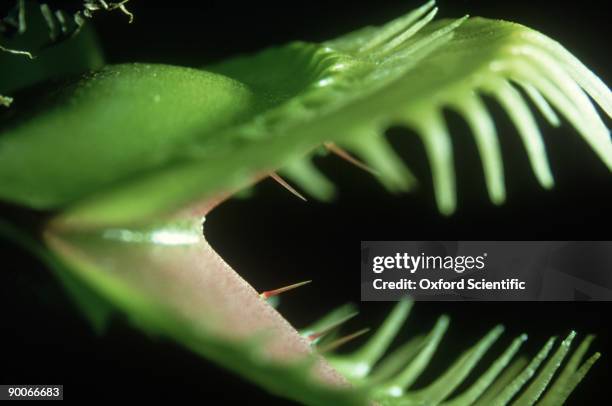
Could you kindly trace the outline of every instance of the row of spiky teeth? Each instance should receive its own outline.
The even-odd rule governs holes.
[[[504,109],[519,132],[537,179],[544,188],[552,188],[554,182],[541,133],[524,95],[517,90],[518,85],[553,126],[561,125],[555,109],[577,130],[610,170],[612,170],[612,144],[609,131],[602,121],[587,94],[593,98],[608,115],[612,117],[612,94],[605,84],[559,44],[539,33],[525,29],[515,45],[510,45],[483,71],[474,73],[469,80],[441,95],[431,104],[424,103],[417,118],[403,115],[401,108],[371,122],[363,123],[337,144],[360,158],[375,172],[383,185],[391,191],[408,190],[415,184],[415,177],[393,150],[384,137],[384,131],[392,124],[406,125],[418,133],[424,145],[431,168],[438,207],[443,214],[451,214],[456,208],[455,172],[451,138],[442,113],[443,108],[450,108],[458,112],[466,121],[472,132],[482,160],[487,189],[492,202],[499,204],[505,201],[506,193],[501,151],[494,122],[479,94],[491,95]],[[391,24],[369,42],[361,45],[357,52],[380,49],[379,55],[388,55],[390,49],[396,51],[433,18],[436,11],[431,2]],[[334,186],[315,167],[308,157],[291,163],[281,171],[316,198],[327,199],[333,194]],[[438,38],[451,32],[463,21],[456,21],[437,30],[432,36]],[[414,52],[412,46],[404,48],[404,52]],[[403,56],[393,55],[394,61]]]

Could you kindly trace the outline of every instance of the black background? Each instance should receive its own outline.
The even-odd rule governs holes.
[[[315,280],[310,286],[284,296],[279,310],[299,328],[341,303],[359,301],[358,241],[363,240],[576,240],[609,239],[610,174],[575,131],[566,126],[554,130],[540,119],[557,185],[552,192],[538,187],[519,139],[502,110],[491,104],[500,131],[509,200],[501,208],[489,204],[475,146],[461,118],[449,114],[458,176],[459,208],[455,216],[443,217],[435,210],[428,165],[417,137],[400,129],[390,129],[389,137],[421,181],[419,189],[408,195],[390,196],[371,176],[332,156],[315,161],[339,186],[339,198],[331,204],[300,201],[269,180],[263,181],[250,200],[231,200],[214,211],[207,220],[206,236],[225,259],[255,287],[264,290],[307,279]],[[191,398],[206,402],[212,395],[222,395],[227,403],[245,399],[273,404],[285,404],[239,378],[182,349],[170,342],[146,337],[118,317],[105,334],[96,336],[47,270],[17,247],[3,242],[0,281],[0,384],[49,383],[65,384],[66,399],[123,397],[152,399]],[[380,24],[420,4],[414,1],[336,2],[295,1],[282,3],[260,2],[160,2],[140,1],[129,4],[137,19],[129,26],[120,13],[100,17],[96,22],[109,63],[140,61],[195,65],[295,39],[320,41],[367,24]],[[603,352],[603,357],[572,396],[568,404],[593,404],[607,392],[610,347],[610,303],[420,303],[416,305],[402,338],[430,328],[439,314],[447,313],[453,318],[437,359],[441,367],[498,322],[504,322],[508,332],[495,348],[498,352],[515,335],[525,331],[531,336],[523,351],[533,354],[549,335],[565,335],[572,329],[599,334],[593,348]],[[600,7],[529,1],[498,2],[466,1],[438,1],[442,17],[458,17],[466,13],[521,22],[558,40],[609,83],[608,15]],[[361,303],[361,315],[347,326],[348,331],[378,324],[391,307],[391,303]],[[423,384],[438,371],[432,369],[418,383]]]

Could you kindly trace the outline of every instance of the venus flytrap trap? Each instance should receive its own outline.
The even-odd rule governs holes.
[[[418,336],[384,357],[412,307],[403,301],[360,349],[349,355],[335,354],[332,349],[358,333],[339,338],[334,331],[353,311],[344,307],[299,333],[268,302],[267,294],[256,291],[214,252],[202,234],[206,215],[226,198],[270,175],[285,183],[276,172],[317,199],[331,199],[335,187],[310,161],[321,147],[372,172],[390,192],[410,190],[417,180],[385,139],[384,130],[398,124],[413,129],[422,139],[432,171],[436,202],[441,213],[451,215],[457,206],[452,141],[442,113],[445,108],[457,110],[471,128],[481,157],[490,199],[500,205],[506,196],[499,143],[492,118],[481,97],[492,96],[508,114],[521,137],[538,181],[547,189],[554,184],[541,134],[524,96],[528,96],[553,126],[561,124],[558,114],[572,124],[608,168],[612,168],[612,145],[607,129],[588,96],[611,116],[612,96],[607,86],[558,43],[520,24],[474,18],[433,21],[437,11],[433,1],[381,27],[368,27],[322,44],[297,42],[198,69],[154,64],[111,65],[59,83],[50,91],[4,110],[0,138],[0,198],[11,204],[54,213],[36,238],[26,237],[7,220],[0,222],[1,234],[22,243],[55,271],[73,297],[98,328],[103,328],[111,310],[120,310],[144,331],[169,337],[276,394],[310,405],[359,405],[375,401],[383,405],[546,404],[562,404],[600,355],[581,361],[592,339],[589,335],[561,368],[575,334],[571,333],[550,357],[552,339],[530,362],[515,356],[527,335],[516,337],[494,363],[462,393],[454,393],[504,330],[500,325],[455,359],[446,372],[424,389],[410,389],[442,344],[450,319],[442,315],[429,334]]]

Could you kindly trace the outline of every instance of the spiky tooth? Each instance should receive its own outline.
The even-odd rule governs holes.
[[[406,166],[401,159],[393,150],[385,138],[374,131],[364,131],[345,141],[344,146],[351,151],[358,155],[365,163],[379,174],[378,180],[391,192],[408,191],[416,184],[416,179],[412,173]]]
[[[355,312],[347,315],[342,318],[335,321],[327,325],[316,331],[312,331],[308,334],[304,336],[314,343],[318,342],[320,338],[327,337],[329,333],[335,330],[347,321],[354,317],[359,313]]]
[[[335,340],[330,343],[320,347],[318,351],[322,353],[326,353],[332,351],[345,344],[369,332],[371,330],[368,328],[364,328],[348,335],[339,338]]]
[[[509,385],[525,368],[529,364],[529,359],[525,356],[521,356],[510,364],[490,386],[486,390],[472,406],[489,406],[494,404],[493,401],[499,393]]]
[[[370,370],[373,366],[384,354],[403,325],[409,314],[413,304],[413,301],[403,300],[397,304],[389,315],[368,342],[355,352],[352,356],[360,362],[368,365]]]
[[[491,201],[496,204],[502,204],[505,200],[505,184],[501,151],[494,123],[484,104],[478,95],[474,94],[467,94],[451,106],[460,112],[468,124],[474,136],[477,147],[482,160],[483,167],[487,188]]]
[[[288,191],[295,196],[304,201],[308,200],[294,188],[289,184],[281,177],[277,174],[273,172],[269,174],[269,176]]]
[[[335,309],[310,325],[300,330],[300,335],[304,337],[308,337],[321,332],[325,332],[323,336],[317,342],[325,341],[326,342],[330,342],[338,337],[338,329],[334,328],[330,329],[330,326],[337,326],[354,317],[359,313],[353,304],[346,304]]]
[[[380,31],[376,36],[359,48],[358,53],[367,52],[378,47],[400,33],[404,32],[409,29],[427,13],[429,12],[435,4],[435,0],[433,0],[412,11],[406,15],[396,19],[388,23],[380,29]]]
[[[283,287],[268,291],[265,291],[260,294],[260,297],[265,300],[266,300],[272,297],[275,297],[281,294],[286,292],[297,288],[303,286],[312,282],[311,280],[306,280],[308,281],[304,281],[297,283],[289,285]]]
[[[280,172],[285,176],[295,183],[309,194],[320,200],[327,201],[331,200],[335,195],[335,185],[330,181],[315,167],[310,158],[306,157],[291,162],[284,167]]]
[[[427,35],[423,38],[409,44],[409,46],[403,47],[396,52],[390,59],[401,59],[416,53],[423,54],[427,54],[438,48],[441,45],[451,38],[453,31],[466,21],[470,17],[467,15],[445,25],[433,32]]]
[[[324,143],[324,147],[331,152],[344,160],[373,175],[377,176],[378,174],[371,168],[362,162],[358,160],[349,153],[340,147],[335,144],[330,142]]]
[[[542,363],[546,359],[556,340],[556,337],[551,337],[543,347],[525,368],[498,394],[490,404],[491,405],[499,406],[506,405],[522,388],[531,378]]]
[[[559,64],[559,63],[546,54],[532,47],[523,46],[514,49],[514,53],[525,57],[534,62],[534,66],[550,79],[566,96],[576,107],[587,122],[589,122],[598,135],[606,132],[606,127],[594,107],[592,103],[584,92],[573,79]]]
[[[521,346],[527,339],[527,334],[522,334],[522,335],[513,340],[509,347],[504,352],[487,370],[486,372],[479,377],[477,381],[472,384],[469,388],[459,395],[449,401],[442,403],[441,406],[453,406],[472,405],[493,382],[508,365]]]
[[[555,60],[559,61],[574,80],[582,88],[599,104],[609,117],[612,117],[612,93],[605,83],[594,73],[589,69],[576,57],[559,43],[536,31],[531,30],[522,34],[522,37],[537,46],[549,53]]]
[[[611,171],[612,169],[612,143],[609,137],[609,131],[606,129],[598,133],[585,118],[580,113],[572,101],[556,86],[530,64],[522,60],[516,60],[508,63],[509,74],[521,80],[527,81],[534,85],[546,98],[574,127]]]
[[[520,396],[515,400],[514,405],[520,406],[523,405],[533,405],[538,400],[564,359],[568,352],[571,344],[576,334],[573,330],[560,345],[557,350],[553,355],[546,363],[535,378]]]
[[[327,326],[352,314],[356,314],[358,313],[355,305],[349,303],[341,306],[335,309],[324,316],[307,327],[301,330],[300,333],[302,335],[306,335],[323,329]]]
[[[583,121],[590,128],[589,132],[594,141],[601,145],[607,145],[607,156],[603,159],[609,161],[612,159],[612,141],[610,137],[609,131],[599,115],[590,99],[572,78],[562,69],[556,65],[556,62],[546,55],[541,53],[532,52],[531,57],[538,60],[540,66],[542,71],[565,95],[570,102],[574,105]]]
[[[455,388],[461,384],[488,350],[504,331],[503,325],[499,325],[494,328],[477,343],[471,348],[462,354],[446,372],[434,382],[425,388],[411,393],[415,398],[425,401],[429,404],[438,404],[445,398],[454,391]]]
[[[448,316],[444,315],[437,320],[436,324],[432,330],[427,336],[423,347],[413,360],[397,375],[388,381],[382,388],[383,393],[387,395],[397,397],[402,395],[406,389],[410,387],[428,365],[448,327],[450,320]]]
[[[507,113],[519,132],[531,163],[534,172],[540,184],[545,188],[551,188],[554,184],[554,180],[551,172],[543,139],[535,120],[528,106],[520,93],[509,83],[505,80],[498,80],[488,88]]]
[[[562,404],[578,382],[575,382],[577,371],[590,363],[588,359],[581,367],[580,364],[585,354],[595,337],[594,335],[587,335],[582,341],[578,347],[574,352],[553,384],[542,399],[538,403],[538,405],[545,406],[550,406]],[[596,357],[592,362],[594,363],[598,357]],[[591,365],[587,367],[587,371],[590,368]]]
[[[412,25],[398,35],[394,38],[390,40],[385,44],[381,45],[379,50],[377,50],[376,55],[380,57],[388,54],[404,44],[405,42],[433,20],[438,11],[438,7],[435,7],[423,18]]]
[[[601,353],[596,352],[584,362],[582,366],[573,374],[566,387],[561,397],[558,398],[556,403],[551,404],[563,404],[565,400],[582,380],[595,363],[601,357]]]
[[[371,338],[360,348],[354,352],[348,355],[339,355],[328,357],[328,361],[339,371],[350,380],[360,380],[366,377],[370,372],[375,363],[382,357],[404,323],[412,307],[412,301],[404,300],[400,301]]]
[[[562,124],[558,116],[550,105],[543,96],[534,86],[529,83],[522,81],[516,81],[524,90],[529,97],[539,110],[549,123],[554,127],[558,127]]]
[[[397,373],[415,357],[423,346],[426,338],[423,334],[413,338],[388,355],[377,365],[372,373],[369,377],[373,382],[382,382],[387,380]]]
[[[430,163],[435,194],[436,201],[440,212],[445,215],[450,215],[455,211],[456,205],[456,191],[453,155],[451,139],[445,124],[444,119],[441,113],[437,108],[420,113],[419,120],[412,123],[406,123],[413,127],[419,135],[425,148],[428,159]]]

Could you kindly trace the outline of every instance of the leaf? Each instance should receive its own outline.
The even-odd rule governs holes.
[[[584,92],[592,96],[608,114],[612,111],[612,98],[606,86],[558,44],[535,31],[516,24],[477,18],[429,22],[428,5],[414,17],[398,19],[378,29],[370,28],[324,44],[294,43],[205,68],[223,76],[183,68],[152,65],[112,66],[62,88],[55,97],[39,100],[44,112],[31,119],[13,119],[6,123],[0,141],[0,198],[39,208],[57,208],[78,202],[62,221],[82,228],[141,221],[222,191],[235,191],[255,181],[257,177],[286,166],[292,168],[298,185],[323,198],[330,196],[330,185],[299,161],[324,142],[331,141],[363,158],[390,190],[408,190],[416,181],[385,141],[383,131],[395,123],[412,128],[421,136],[431,163],[438,205],[443,213],[451,213],[456,205],[452,139],[440,112],[446,107],[456,108],[472,128],[483,162],[490,196],[495,203],[503,202],[505,194],[501,157],[492,119],[478,96],[485,93],[495,97],[517,125],[538,179],[547,188],[553,183],[540,134],[522,95],[512,83],[526,87],[542,109],[546,100],[577,129],[608,167],[612,167],[612,147],[609,134]],[[11,182],[22,165],[29,168],[29,176],[19,175]],[[48,159],[35,152],[44,148],[56,158]],[[83,133],[88,133],[87,143],[81,142]],[[125,135],[139,133],[138,139]],[[10,158],[21,155],[19,163]]]
[[[438,404],[445,401],[470,404],[484,394],[503,405],[517,397],[518,402],[531,405],[542,395],[569,349],[570,336],[539,371],[552,346],[551,342],[496,395],[487,393],[522,342],[520,336],[463,394],[453,394],[504,330],[499,325],[459,356],[446,372],[422,390],[410,388],[431,362],[450,321],[443,315],[430,333],[400,351],[401,364],[383,357],[407,316],[411,303],[401,302],[367,344],[351,355],[330,355],[328,360],[354,384],[353,389],[328,388],[317,382],[313,375],[341,386],[347,383],[309,343],[248,284],[215,254],[202,236],[202,217],[212,204],[278,169],[286,168],[294,181],[320,198],[328,198],[334,190],[307,160],[324,142],[331,142],[361,157],[391,191],[409,190],[417,181],[384,139],[384,130],[394,123],[410,127],[420,136],[430,162],[439,211],[449,215],[456,207],[452,138],[441,113],[444,107],[456,108],[472,128],[481,155],[490,196],[497,204],[505,198],[501,157],[493,121],[480,99],[481,93],[495,97],[518,128],[537,177],[546,188],[553,183],[539,130],[522,94],[514,86],[519,84],[554,124],[555,118],[549,103],[578,130],[606,165],[612,168],[612,149],[608,131],[585,92],[610,115],[612,108],[610,91],[601,81],[554,41],[518,24],[474,18],[431,22],[436,12],[432,2],[380,28],[368,28],[322,44],[296,42],[201,69],[141,64],[110,66],[55,86],[6,112],[0,135],[0,198],[16,204],[59,213],[44,230],[45,251],[56,260],[50,265],[66,272],[74,295],[95,320],[91,296],[122,312],[144,331],[169,337],[279,395],[308,404],[363,404],[374,398],[387,405]],[[553,399],[565,399],[597,358],[592,356],[579,370],[574,360],[558,386],[552,386]],[[196,204],[207,209],[183,211]]]
[[[175,145],[188,141],[194,129],[201,131],[214,131],[240,115],[242,109],[251,105],[251,96],[244,86],[230,79],[198,70],[176,67],[133,64],[106,68],[86,75],[33,102],[42,106],[34,107],[35,115],[32,119],[24,118],[29,113],[19,106],[10,109],[10,120],[4,120],[4,130],[0,137],[0,197],[40,209],[63,208],[71,201],[97,193],[114,182],[125,182],[141,173],[152,173],[158,166],[171,159]],[[174,200],[171,191],[165,190],[163,194]],[[181,178],[175,178],[180,187]]]
[[[202,236],[197,222],[188,224],[178,222],[159,225],[147,230],[107,230],[102,236],[78,234],[59,236],[47,234],[45,240],[51,251],[39,248],[52,268],[59,272],[68,271],[70,276],[80,283],[79,289],[94,288],[95,298],[106,307],[125,314],[134,326],[153,336],[169,337],[202,356],[240,375],[276,395],[311,405],[366,405],[366,391],[331,385],[335,372],[329,368],[321,356],[311,351],[308,345],[291,326],[218,257],[211,256],[210,249]],[[234,295],[225,298],[227,291],[219,287],[230,286]],[[220,262],[220,267],[213,266],[213,262]]]

